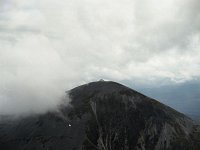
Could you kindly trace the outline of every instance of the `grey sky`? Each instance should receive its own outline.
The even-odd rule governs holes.
[[[136,82],[140,84],[172,84],[192,80],[200,77],[200,4],[199,0],[95,0],[64,0],[60,1],[54,0],[0,0],[0,108],[0,114],[33,111],[41,111],[50,107],[54,107],[64,91],[77,85],[101,78],[123,82]]]

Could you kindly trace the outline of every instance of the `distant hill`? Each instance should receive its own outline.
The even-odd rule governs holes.
[[[187,82],[173,85],[169,85],[154,87],[149,88],[143,87],[135,87],[137,90],[142,92],[149,96],[158,100],[163,103],[168,105],[181,112],[188,115],[193,118],[197,120],[200,120],[200,81],[189,81]]]

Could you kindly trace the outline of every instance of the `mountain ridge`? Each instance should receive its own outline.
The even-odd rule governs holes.
[[[108,81],[99,81],[79,86],[67,92],[71,100],[70,105],[61,105],[59,111],[46,113],[47,114],[33,116],[9,123],[0,123],[0,149],[10,150],[14,148],[17,150],[25,149],[26,150],[33,149],[42,150],[46,149],[59,150],[65,149],[72,150],[91,150],[95,149],[104,150],[154,150],[161,150],[184,149],[188,150],[192,149],[196,150],[200,148],[200,143],[199,139],[200,135],[200,128],[198,124],[188,117],[165,105],[119,83]]]

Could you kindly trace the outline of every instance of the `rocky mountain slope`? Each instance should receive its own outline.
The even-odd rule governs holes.
[[[14,120],[3,119],[0,123],[0,150],[97,150],[179,150],[200,150],[200,126],[195,122],[186,116],[161,103],[120,84],[112,82],[99,81],[80,86],[71,90],[68,92],[72,102],[68,106],[62,105],[60,106],[59,110],[41,115],[37,115],[26,117],[22,119]]]

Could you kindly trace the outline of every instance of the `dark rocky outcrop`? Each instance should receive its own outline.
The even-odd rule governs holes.
[[[120,84],[112,82],[99,81],[80,86],[69,91],[68,93],[72,100],[69,106],[61,105],[59,110],[55,112],[51,112],[41,115],[37,115],[26,117],[24,119],[0,121],[0,150],[96,150],[94,149],[101,150],[200,150],[200,126],[195,122],[186,116],[161,103]]]

